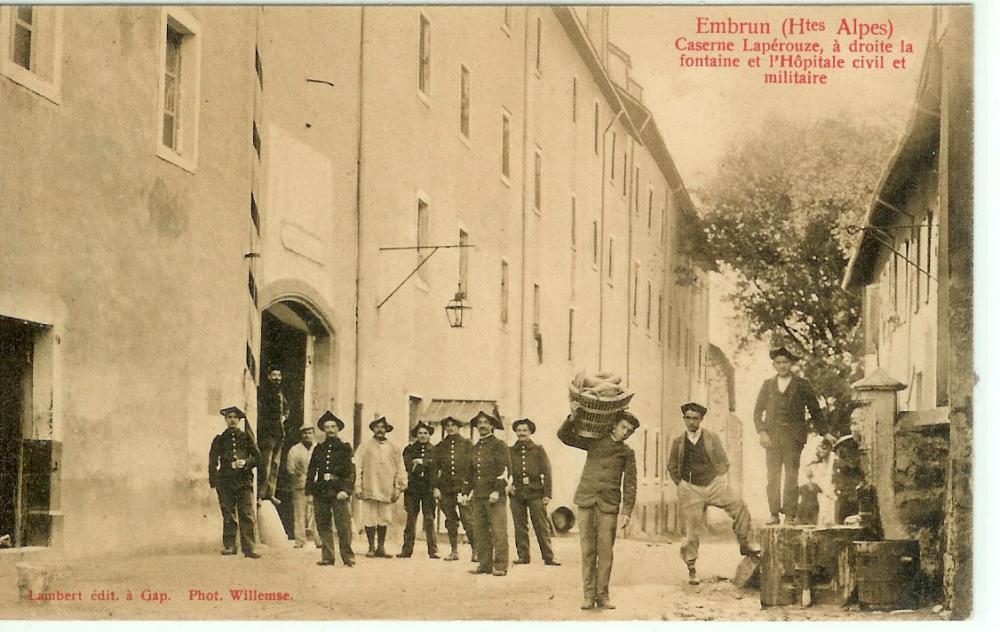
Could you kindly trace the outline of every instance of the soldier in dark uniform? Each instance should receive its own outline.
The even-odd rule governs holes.
[[[508,446],[493,434],[494,430],[503,428],[501,421],[488,413],[480,412],[472,419],[481,437],[474,449],[462,502],[472,502],[474,530],[478,547],[478,567],[471,573],[506,576],[508,567],[507,513],[506,504],[506,478],[511,470]]]
[[[321,566],[334,565],[335,561],[333,542],[332,524],[336,526],[338,544],[342,560],[347,567],[354,566],[354,555],[351,545],[351,529],[350,496],[355,484],[355,472],[352,447],[338,438],[338,434],[344,427],[344,423],[328,410],[318,419],[317,426],[325,433],[325,440],[313,449],[306,476],[306,493],[313,498],[316,527],[322,543]]]
[[[763,383],[757,398],[754,413],[754,420],[760,443],[766,452],[767,496],[771,517],[767,524],[778,524],[780,513],[784,513],[786,522],[794,525],[798,500],[798,474],[802,450],[806,442],[808,427],[805,414],[808,409],[814,431],[826,437],[831,444],[836,440],[828,432],[826,420],[813,389],[807,380],[792,374],[791,367],[799,359],[784,346],[769,352],[777,374]]]
[[[208,472],[210,486],[216,490],[223,521],[223,555],[235,555],[237,528],[239,533],[242,552],[247,558],[256,559],[261,556],[255,551],[256,538],[253,490],[253,468],[260,463],[260,452],[249,434],[238,428],[241,419],[246,419],[243,411],[236,407],[228,407],[219,412],[225,419],[227,429],[214,438],[210,448]]]
[[[396,556],[402,558],[411,558],[414,545],[417,514],[423,512],[423,524],[428,550],[428,554],[431,559],[438,559],[435,531],[436,504],[432,486],[433,457],[433,447],[429,441],[434,428],[421,421],[411,431],[411,436],[417,440],[403,449],[402,456],[407,473],[407,487],[404,493],[404,505],[407,515],[406,525],[404,529],[402,551]]]
[[[547,514],[547,507],[552,495],[552,477],[551,466],[544,447],[532,441],[531,436],[536,430],[536,424],[530,419],[518,419],[511,425],[518,438],[510,448],[511,474],[510,504],[515,533],[515,545],[518,557],[513,564],[530,564],[530,538],[528,530],[529,515],[545,565],[559,566],[551,547],[551,536]]]
[[[477,561],[472,523],[471,509],[465,504],[459,504],[458,497],[466,487],[472,456],[473,446],[470,440],[458,434],[463,422],[449,416],[441,421],[444,436],[439,444],[435,446],[432,461],[432,483],[434,496],[440,503],[441,510],[445,517],[445,524],[451,547],[451,553],[443,559],[449,561],[457,560],[458,530],[460,520],[472,549],[472,562]]]

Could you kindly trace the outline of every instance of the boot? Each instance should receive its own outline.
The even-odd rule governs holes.
[[[700,581],[697,575],[696,569],[694,564],[688,564],[688,583],[691,585],[699,585]]]
[[[387,530],[387,525],[379,525],[376,527],[377,531],[377,547],[374,554],[375,557],[384,558],[390,558],[391,556],[387,554],[384,547]]]
[[[457,546],[458,542],[457,531],[449,531],[448,534],[449,542],[451,549],[450,554],[443,559],[446,561],[454,561],[459,559],[457,551]]]
[[[376,527],[365,527],[365,531],[367,538],[369,547],[368,551],[365,556],[370,558],[375,557],[376,553],[375,539],[376,533]]]
[[[428,550],[428,555],[430,559],[441,559],[437,552],[437,544],[434,524],[433,520],[428,520],[424,522],[424,529]]]

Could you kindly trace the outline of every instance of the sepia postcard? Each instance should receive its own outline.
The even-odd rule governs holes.
[[[957,621],[981,612],[989,591],[973,591],[973,67],[975,7],[966,4],[878,5],[103,5],[0,5],[0,618],[10,620],[646,621]]]

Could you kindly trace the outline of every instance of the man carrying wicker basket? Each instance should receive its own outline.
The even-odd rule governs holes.
[[[574,414],[568,416],[556,435],[564,444],[587,451],[587,457],[574,500],[578,508],[582,563],[584,597],[581,609],[590,610],[595,607],[609,609],[616,608],[609,600],[609,584],[613,560],[613,547],[618,527],[624,529],[629,524],[636,498],[637,482],[635,453],[624,441],[639,427],[639,421],[625,409],[605,413],[601,421],[608,431],[602,436],[592,436],[602,431],[592,421],[593,417],[580,421],[580,408],[574,407]]]

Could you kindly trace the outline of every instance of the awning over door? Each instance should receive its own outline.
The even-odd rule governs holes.
[[[463,434],[471,430],[469,424],[472,418],[480,412],[486,412],[502,420],[496,401],[492,400],[437,399],[433,399],[424,411],[420,412],[419,419],[433,426],[440,425],[441,420],[449,416],[458,419],[464,423]]]

